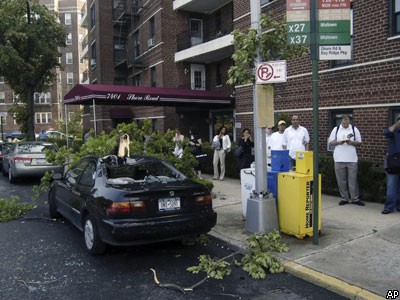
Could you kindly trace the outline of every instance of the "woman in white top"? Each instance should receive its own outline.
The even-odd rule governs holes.
[[[229,137],[230,136],[226,134],[226,128],[222,127],[217,135],[214,136],[213,141],[215,143],[219,142],[219,147],[215,148],[214,151],[213,161],[214,173],[213,179],[216,180],[224,180],[225,172],[225,161],[226,153],[231,151],[231,142]],[[220,173],[219,175],[218,163],[220,163]]]

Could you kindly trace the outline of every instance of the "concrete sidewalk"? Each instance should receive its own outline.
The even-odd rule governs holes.
[[[339,198],[327,195],[322,195],[322,214],[321,218],[322,226],[318,245],[313,245],[313,238],[298,239],[293,236],[282,234],[283,240],[289,247],[289,252],[276,255],[281,258],[285,265],[285,271],[351,299],[385,299],[389,291],[400,290],[400,213],[396,212],[388,215],[381,215],[382,204],[367,202],[364,207],[351,204],[338,206]],[[226,178],[224,181],[214,180],[214,207],[218,214],[217,224],[210,234],[243,249],[247,247],[247,238],[251,235],[245,232],[245,222],[242,217],[241,185],[239,179]],[[206,174],[205,179],[212,181],[212,177]]]

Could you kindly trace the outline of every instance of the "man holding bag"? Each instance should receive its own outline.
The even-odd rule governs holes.
[[[361,136],[359,130],[350,123],[350,117],[347,115],[343,115],[341,124],[333,129],[329,138],[329,143],[335,147],[333,155],[335,166],[335,172],[341,199],[338,205],[343,205],[348,204],[351,198],[352,203],[361,206],[365,205],[359,198],[359,190],[357,177],[358,175],[358,157],[356,148],[360,146],[362,142]]]
[[[387,182],[386,196],[386,200],[382,214],[388,214],[394,212],[394,210],[400,211],[400,196],[399,190],[400,174],[396,172],[397,173],[388,172],[387,167],[387,157],[385,160],[385,166]],[[400,116],[395,123],[391,126],[384,130],[384,136],[389,139],[388,156],[392,155],[400,152]]]

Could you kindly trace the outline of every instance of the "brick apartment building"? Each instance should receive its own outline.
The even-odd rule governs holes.
[[[366,0],[352,0],[351,5],[352,60],[342,61],[319,61],[319,136],[318,147],[319,153],[323,154],[327,152],[327,139],[332,129],[340,120],[341,115],[345,113],[352,115],[354,124],[359,128],[363,139],[363,143],[359,150],[360,156],[382,164],[387,148],[387,143],[383,135],[383,129],[393,122],[400,114],[400,12],[400,2],[393,0],[384,1]],[[289,60],[287,69],[288,75],[287,83],[275,84],[274,108],[276,123],[278,114],[283,114],[289,117],[294,114],[299,115],[302,125],[309,129],[311,138],[313,134],[312,87],[312,68],[310,56]],[[236,121],[251,127],[253,123],[252,114],[252,86],[236,86]],[[234,0],[234,27],[244,30],[250,27],[249,1]],[[262,5],[262,13],[272,12],[274,17],[281,19],[286,15],[286,0],[273,0]],[[315,143],[311,140],[311,149],[315,149]]]
[[[189,127],[195,125],[201,129],[201,134],[207,141],[221,124],[226,125],[235,139],[243,127],[253,127],[252,85],[226,86],[227,71],[232,63],[232,29],[247,30],[250,26],[250,1],[232,0],[174,0],[132,1],[124,0],[100,1],[87,1],[88,18],[90,74],[90,83],[214,91],[235,96],[234,106],[194,108],[191,104],[164,106],[96,106],[96,121],[99,131],[108,130],[123,121],[138,121],[147,118],[153,119],[154,129],[163,130],[177,127],[187,133]],[[363,139],[363,144],[359,151],[361,157],[381,163],[386,150],[386,143],[381,131],[400,114],[399,95],[400,3],[396,1],[352,0],[351,6],[352,59],[343,61],[319,61],[319,134],[318,149],[321,154],[327,153],[327,138],[344,113],[352,115],[354,124],[360,129]],[[275,84],[274,107],[276,123],[279,115],[284,115],[288,118],[294,114],[300,115],[301,122],[313,135],[312,70],[310,57],[294,58],[288,62],[288,79],[286,83]],[[262,13],[272,12],[273,17],[282,20],[286,13],[286,0],[260,0]],[[86,127],[93,127],[93,106],[86,102]],[[311,149],[316,148],[312,140]]]
[[[227,105],[201,105],[201,98],[208,97],[211,92],[229,98],[233,91],[232,87],[226,85],[227,71],[232,62],[230,58],[233,52],[232,40],[233,20],[233,1],[191,1],[196,3],[182,4],[168,0],[136,1],[121,0],[105,1],[93,1],[87,1],[88,21],[88,35],[90,70],[90,84],[142,87],[149,87],[149,91],[157,93],[157,89],[172,88],[184,94],[193,90],[197,91],[198,99],[181,99],[181,103],[173,103],[169,105],[154,103],[143,105],[97,105],[89,100],[85,104],[84,128],[96,128],[97,132],[108,131],[119,123],[132,121],[140,123],[144,119],[152,119],[153,129],[164,131],[168,129],[180,128],[187,135],[190,127],[196,127],[203,138],[208,140],[216,128],[223,124],[229,124],[232,134],[234,125],[232,98]]]
[[[65,48],[60,49],[61,56],[60,61],[62,68],[56,68],[54,71],[56,78],[51,85],[48,85],[46,90],[35,93],[34,97],[35,125],[35,132],[38,133],[44,129],[57,129],[56,120],[65,120],[65,112],[63,102],[64,95],[77,83],[82,82],[84,70],[87,69],[87,61],[81,60],[80,57],[81,50],[80,42],[86,34],[86,28],[80,26],[82,12],[82,8],[86,11],[86,1],[76,0],[41,0],[40,3],[45,6],[51,11],[57,13],[61,24],[65,25],[67,36]],[[10,108],[18,104],[18,97],[9,86],[5,83],[3,78],[0,78],[0,115],[3,116],[3,132],[14,130],[19,130],[19,126],[15,121],[12,115],[8,112]],[[68,114],[72,113],[80,107],[72,107],[68,109]]]

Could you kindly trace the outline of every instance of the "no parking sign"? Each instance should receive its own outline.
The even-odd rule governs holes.
[[[277,61],[263,62],[257,64],[256,73],[256,84],[282,83],[287,81],[287,64],[286,60],[281,60]]]

